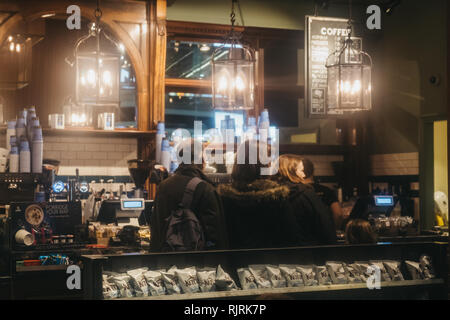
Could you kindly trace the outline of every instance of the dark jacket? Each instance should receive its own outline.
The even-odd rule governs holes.
[[[277,181],[290,188],[290,193],[288,203],[288,209],[295,218],[295,220],[290,226],[298,231],[290,231],[296,233],[296,242],[300,245],[320,245],[333,244],[337,241],[334,221],[330,210],[320,199],[316,194],[313,188],[307,185],[293,183],[286,179],[281,178]]]
[[[200,169],[192,165],[187,165],[181,164],[174,175],[161,182],[158,188],[156,196],[154,209],[150,219],[151,237],[151,251],[160,251],[163,246],[167,229],[167,225],[165,219],[168,218],[172,211],[177,209],[182,199],[186,187],[189,181],[195,177],[200,177],[203,181],[197,187],[194,193],[191,209],[197,216],[203,228],[205,236],[205,241],[207,249],[226,249],[228,246],[226,236],[226,230],[223,212],[223,208],[219,197],[212,182],[210,182]]]
[[[228,237],[231,248],[263,248],[280,247],[292,245],[292,236],[286,232],[291,228],[287,226],[289,219],[286,215],[286,204],[289,194],[289,188],[269,180],[257,180],[252,183],[244,186],[234,187],[228,184],[220,185],[218,191],[223,203],[228,230]]]

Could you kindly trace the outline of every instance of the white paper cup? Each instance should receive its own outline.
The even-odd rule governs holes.
[[[17,231],[15,235],[15,239],[17,243],[26,245],[27,246],[31,246],[34,242],[35,239],[33,235],[24,229],[20,229],[22,230]]]
[[[9,150],[4,148],[0,148],[0,159],[6,159],[9,153]]]

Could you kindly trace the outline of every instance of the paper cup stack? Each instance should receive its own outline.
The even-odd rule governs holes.
[[[0,173],[2,173],[6,172],[7,159],[9,152],[9,150],[4,148],[0,148]]]

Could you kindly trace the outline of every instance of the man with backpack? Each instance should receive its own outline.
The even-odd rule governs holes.
[[[203,159],[202,154],[196,155],[194,151],[194,142],[190,142],[191,157],[189,163],[182,162],[173,175],[160,183],[156,195],[154,209],[150,219],[151,237],[151,251],[179,251],[224,249],[228,248],[224,215],[222,205],[213,183],[209,180],[203,172]]]

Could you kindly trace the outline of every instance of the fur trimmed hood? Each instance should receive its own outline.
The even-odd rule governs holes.
[[[240,201],[242,205],[252,205],[256,202],[257,203],[279,201],[283,201],[288,199],[291,190],[286,186],[274,181],[262,179],[259,179],[238,189],[229,184],[223,184],[218,187],[218,192],[222,198],[225,198],[236,201]]]

